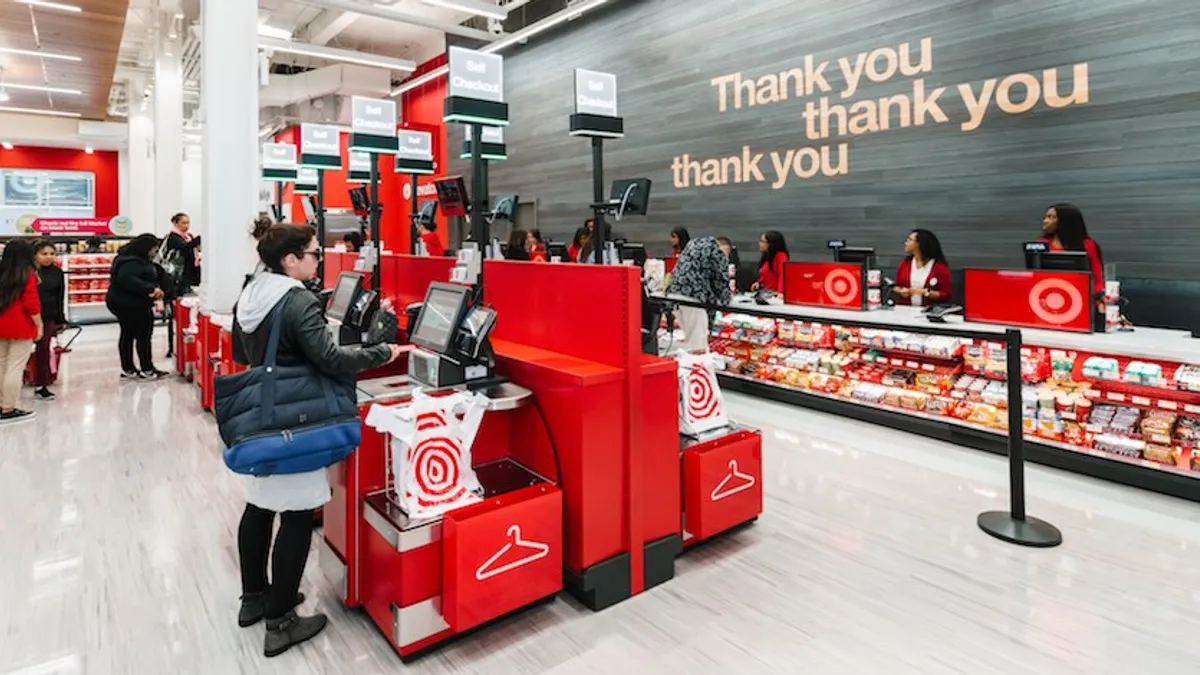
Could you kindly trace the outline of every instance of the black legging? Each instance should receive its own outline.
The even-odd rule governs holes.
[[[271,582],[268,586],[267,572],[268,556],[271,549],[271,536],[275,513],[248,503],[239,526],[238,541],[243,593],[254,594],[266,591],[265,618],[278,619],[293,609],[307,560],[314,526],[314,510],[280,512],[281,525],[275,537],[274,551],[271,557]]]
[[[153,328],[153,311],[149,308],[109,307],[117,318],[120,326],[120,334],[118,344],[122,370],[126,372],[135,372],[135,368],[133,355],[135,343],[142,372],[152,372],[154,368],[151,345],[151,339]]]

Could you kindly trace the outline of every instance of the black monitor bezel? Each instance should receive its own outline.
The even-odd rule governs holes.
[[[361,273],[349,271],[339,272],[338,280],[330,294],[329,304],[326,310],[326,317],[339,322],[344,322],[347,315],[365,289],[365,276]],[[338,290],[346,280],[353,280],[355,289],[345,307],[339,313],[335,305]]]
[[[877,257],[876,250],[872,247],[854,247],[847,246],[833,249],[834,253],[834,259],[835,263],[868,265],[874,268]],[[846,254],[850,254],[850,260],[846,260]],[[861,256],[862,259],[854,259]]]
[[[470,287],[444,282],[431,282],[428,288],[422,306],[415,323],[408,332],[409,341],[413,344],[435,352],[444,354],[448,352],[456,339],[466,314],[471,291]],[[437,291],[446,291],[460,295],[459,304],[446,338],[440,343],[420,337],[420,329],[425,317],[425,313],[430,305],[430,296]]]
[[[620,203],[629,185],[635,185],[639,188],[633,191],[624,206],[620,215],[647,215],[649,199],[652,183],[651,179],[643,177],[628,179],[618,179],[613,181],[610,194],[610,202],[619,208]]]
[[[1039,271],[1072,272],[1091,272],[1091,266],[1088,254],[1084,251],[1046,251],[1030,253],[1031,258],[1026,261],[1027,269]],[[1061,261],[1062,266],[1051,265],[1047,266],[1048,261]]]
[[[469,198],[464,178],[459,175],[442,178],[434,181],[438,201],[444,214],[448,216],[465,217],[468,213]],[[459,194],[459,200],[450,200],[445,197],[444,193],[449,186],[453,186]]]

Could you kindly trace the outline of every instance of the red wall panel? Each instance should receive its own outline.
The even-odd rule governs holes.
[[[17,146],[12,150],[0,150],[0,168],[89,171],[95,175],[95,218],[111,218],[119,214],[119,169],[118,152],[97,150],[91,155],[80,149]]]

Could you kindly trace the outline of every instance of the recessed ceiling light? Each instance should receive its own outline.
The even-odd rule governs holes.
[[[4,83],[3,88],[22,90],[35,91],[68,95],[81,95],[82,91],[78,89],[64,88],[36,85],[29,85],[10,83]]]
[[[17,3],[57,10],[77,13],[82,11],[81,7],[73,5],[49,1],[50,0],[13,0]]]
[[[59,54],[37,50],[29,50],[13,48],[4,48],[0,47],[0,53],[5,53],[51,59],[79,62],[82,60],[81,57],[70,55]]]
[[[81,117],[81,113],[48,109],[40,109],[0,106],[0,113],[4,112],[25,114],[29,114],[53,116],[78,118]]]

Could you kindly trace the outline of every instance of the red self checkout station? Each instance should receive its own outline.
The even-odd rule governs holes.
[[[477,288],[448,282],[456,259],[383,253],[379,259],[380,293],[368,290],[367,278],[326,257],[326,268],[337,269],[327,311],[331,334],[342,344],[376,342],[390,331],[410,345],[410,353],[387,370],[360,374],[358,386],[364,437],[358,451],[329,470],[333,499],[324,509],[318,562],[347,608],[361,608],[403,659],[412,657],[477,627],[567,591],[592,611],[605,608],[673,578],[676,557],[692,546],[755,520],[762,513],[761,436],[757,431],[732,425],[691,438],[680,434],[680,379],[676,361],[642,353],[641,278],[636,266],[565,265],[487,260],[482,303]],[[212,317],[197,311],[191,352],[201,364],[191,364],[207,408],[211,402],[211,378],[223,372],[228,344]],[[397,309],[392,326],[379,309],[386,299]]]

